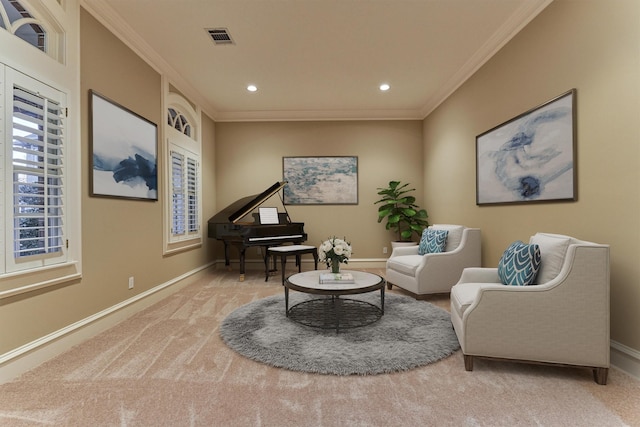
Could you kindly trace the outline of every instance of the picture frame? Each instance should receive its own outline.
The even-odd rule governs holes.
[[[299,157],[283,157],[283,179],[288,182],[283,191],[283,204],[288,205],[358,205],[358,156],[341,156],[307,157],[297,156]]]
[[[576,168],[576,90],[572,89],[481,134],[476,137],[476,205],[482,205],[567,201],[577,200]]]
[[[158,149],[158,134],[157,125],[141,116],[93,90],[90,90],[90,162],[91,166],[90,181],[90,196],[107,197],[154,201],[158,201],[157,157]]]

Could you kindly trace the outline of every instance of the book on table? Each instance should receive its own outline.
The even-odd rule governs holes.
[[[320,284],[342,284],[355,283],[353,275],[350,273],[321,273],[319,279]]]

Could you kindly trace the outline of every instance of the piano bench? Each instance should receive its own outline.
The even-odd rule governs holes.
[[[284,245],[282,246],[268,247],[265,259],[265,273],[266,277],[264,281],[268,281],[269,275],[269,260],[271,257],[275,261],[276,257],[280,257],[281,261],[282,278],[282,282],[284,285],[285,277],[286,258],[289,256],[296,256],[296,264],[298,267],[298,272],[301,272],[301,255],[305,254],[309,254],[313,255],[314,261],[314,269],[317,270],[318,264],[318,252],[316,247],[307,245]]]

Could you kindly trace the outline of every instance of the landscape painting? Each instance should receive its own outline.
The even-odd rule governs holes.
[[[120,197],[144,200],[158,200],[157,187],[157,126],[144,118],[96,93],[91,91],[91,154],[92,170],[90,187],[92,196]]]
[[[358,204],[358,158],[346,156],[333,156],[331,157],[283,157],[283,179],[289,183],[284,188],[284,204],[291,205],[338,204]]]
[[[576,142],[575,129],[576,118],[575,109],[575,88],[476,137],[477,205],[490,204],[521,203],[575,200],[575,146]]]

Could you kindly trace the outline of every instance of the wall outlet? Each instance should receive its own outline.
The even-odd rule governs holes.
[[[387,254],[388,252],[388,251],[387,247],[383,247],[382,252],[384,253],[382,254]]]
[[[128,283],[128,287],[129,289],[133,289],[134,287],[134,278],[132,275],[130,278],[129,276]]]

